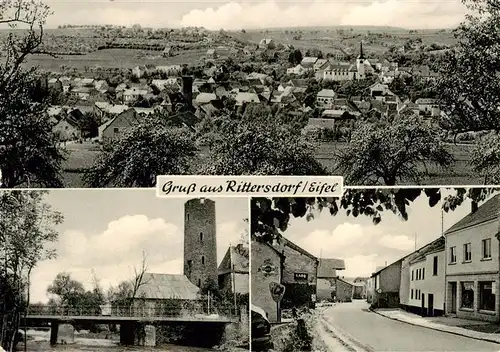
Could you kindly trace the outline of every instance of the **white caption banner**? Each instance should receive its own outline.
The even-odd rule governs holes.
[[[156,188],[158,197],[180,197],[201,198],[210,196],[225,197],[341,197],[343,193],[343,177],[339,176],[199,176],[189,175],[183,176],[175,175],[171,176],[167,175],[157,176],[157,183]]]

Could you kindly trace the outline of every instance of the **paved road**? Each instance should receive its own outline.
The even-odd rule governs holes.
[[[412,352],[423,351],[427,352],[448,351],[452,352],[471,351],[477,352],[484,351],[500,351],[500,344],[491,343],[411,325],[406,323],[392,320],[367,310],[368,304],[363,301],[355,301],[351,303],[342,303],[326,309],[323,314],[325,318],[342,332],[349,336],[372,351],[389,351],[394,352],[399,351]]]

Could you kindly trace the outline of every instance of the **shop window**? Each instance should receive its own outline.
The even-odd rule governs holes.
[[[495,303],[496,299],[495,296],[494,286],[496,286],[495,282],[480,282],[479,284],[480,296],[480,306],[479,306],[481,310],[494,311],[495,311]]]
[[[461,295],[462,297],[461,308],[466,308],[473,309],[474,307],[474,282],[462,282],[461,285]]]

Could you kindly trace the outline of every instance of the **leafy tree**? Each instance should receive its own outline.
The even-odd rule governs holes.
[[[357,128],[352,134],[350,143],[345,149],[337,152],[338,162],[337,169],[344,175],[346,184],[366,185],[382,183],[389,186],[393,186],[399,181],[410,180],[418,184],[424,176],[429,174],[426,164],[431,163],[444,167],[450,166],[454,161],[453,156],[449,153],[440,139],[437,130],[418,116],[397,119],[392,123],[377,124],[365,123]],[[421,167],[425,168],[422,172]]]
[[[130,129],[118,140],[104,147],[93,166],[84,174],[84,181],[91,187],[153,187],[156,182],[155,176],[165,174],[189,174],[191,162],[197,151],[191,131],[184,128],[170,127],[160,118],[148,118],[142,123]]]
[[[258,241],[270,243],[281,238],[281,234],[287,230],[291,218],[305,218],[309,221],[314,219],[316,212],[322,212],[326,211],[333,216],[337,215],[342,209],[350,217],[366,216],[371,217],[375,226],[381,222],[384,211],[398,215],[403,222],[409,219],[408,207],[419,197],[427,197],[430,207],[434,207],[442,200],[442,209],[446,212],[453,211],[467,199],[479,203],[498,190],[491,188],[455,188],[453,194],[443,198],[442,191],[447,189],[431,188],[388,188],[382,189],[368,188],[366,189],[347,189],[341,198],[307,198],[303,197],[291,198],[251,198],[251,222],[250,226],[252,239]]]
[[[82,304],[82,298],[86,292],[83,284],[77,281],[72,279],[69,273],[58,273],[53,282],[47,289],[47,293],[57,296],[59,304],[64,306],[77,307]]]
[[[57,148],[57,142],[52,130],[52,125],[46,113],[49,96],[44,99],[34,99],[31,89],[37,85],[40,76],[36,70],[25,70],[22,66],[27,56],[40,51],[40,47],[43,41],[43,27],[47,17],[50,13],[48,7],[37,1],[13,0],[5,0],[0,5],[0,23],[15,28],[20,24],[28,28],[23,31],[14,31],[5,36],[2,45],[5,51],[0,62],[0,116],[0,167],[2,173],[2,183],[10,189],[17,186],[34,184],[49,187],[62,187],[60,173],[63,156]]]
[[[45,191],[4,191],[0,196],[0,216],[2,220],[0,224],[0,259],[3,266],[0,271],[0,282],[2,295],[0,295],[0,346],[7,350],[12,350],[16,342],[15,337],[20,325],[20,317],[22,313],[26,314],[30,299],[29,293],[31,272],[40,261],[52,258],[57,254],[48,245],[56,241],[58,236],[55,226],[62,221],[62,215],[50,207],[44,200]]]
[[[487,130],[500,131],[500,112],[497,108],[500,104],[500,81],[498,77],[498,68],[500,64],[499,48],[500,38],[500,15],[496,1],[465,1],[466,4],[485,15],[486,16],[467,16],[467,21],[459,26],[454,32],[458,42],[454,50],[449,52],[441,71],[440,87],[442,102],[450,119],[446,121],[449,128],[457,133],[461,132]]]
[[[200,174],[220,175],[324,175],[328,172],[316,159],[314,155],[314,145],[306,141],[299,131],[288,126],[273,122],[263,123],[249,121],[245,122],[228,124],[225,129],[212,136],[209,142],[210,151],[205,162],[199,171]]]
[[[471,162],[474,171],[483,178],[485,184],[500,184],[500,137],[497,132],[493,132],[482,138],[474,147],[471,154]]]
[[[295,65],[300,64],[303,58],[302,53],[299,49],[294,49],[296,50],[291,51],[289,55],[288,60],[292,65]]]

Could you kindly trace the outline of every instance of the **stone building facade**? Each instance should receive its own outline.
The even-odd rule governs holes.
[[[251,248],[252,253],[251,258],[251,278],[252,282],[251,287],[251,304],[264,310],[268,318],[271,323],[280,322],[281,316],[279,305],[274,302],[271,295],[269,286],[272,282],[280,284],[282,281],[283,255],[273,247],[267,244],[255,241],[251,241]]]

